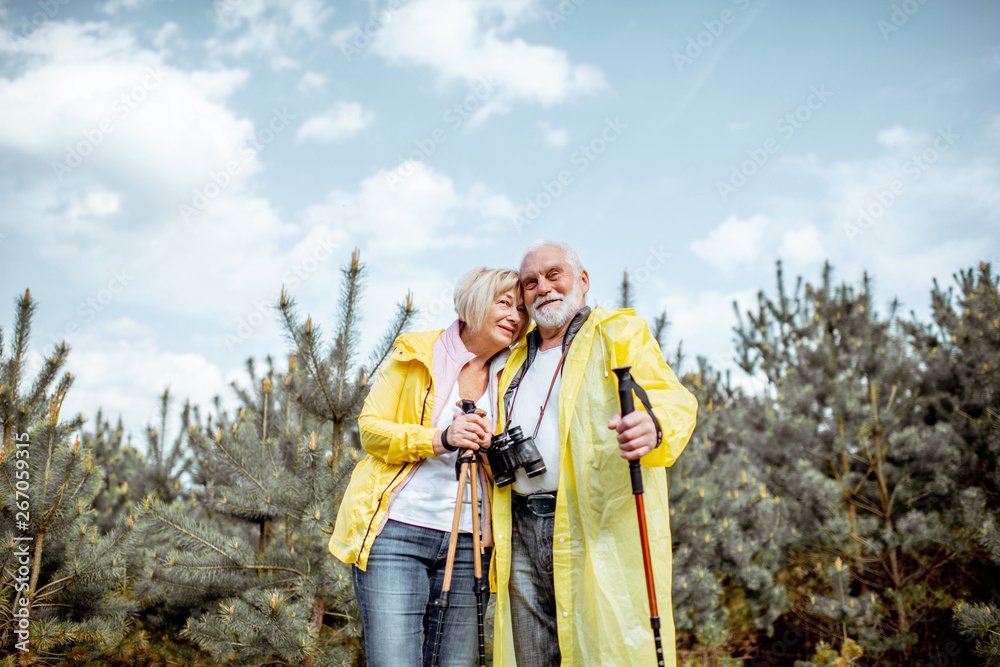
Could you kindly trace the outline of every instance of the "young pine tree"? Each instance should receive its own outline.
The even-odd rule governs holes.
[[[368,365],[356,364],[358,307],[364,270],[355,253],[345,273],[335,342],[325,349],[311,318],[299,325],[292,300],[283,293],[278,306],[295,348],[286,370],[277,371],[270,362],[266,377],[258,378],[250,362],[251,389],[236,388],[242,406],[233,420],[221,413],[214,427],[189,429],[190,440],[198,459],[195,481],[201,515],[187,502],[145,501],[142,534],[166,536],[166,546],[147,550],[143,571],[146,599],[212,599],[211,612],[193,615],[182,634],[211,652],[217,660],[243,663],[273,660],[278,664],[311,666],[349,664],[359,659],[358,623],[349,568],[330,556],[327,545],[348,475],[359,454],[355,424],[370,376],[414,311],[408,298]]]
[[[982,263],[977,271],[961,271],[955,278],[958,294],[935,287],[932,293],[934,323],[925,327],[913,322],[907,329],[914,346],[923,352],[927,369],[922,405],[927,423],[944,422],[952,426],[964,442],[960,500],[952,511],[952,522],[974,536],[972,547],[959,561],[970,585],[955,596],[955,619],[962,637],[973,642],[972,651],[986,665],[1000,665],[1000,568],[1000,297],[998,293],[998,280],[989,264]],[[940,662],[951,659],[946,654]]]
[[[681,381],[697,395],[699,407],[698,422],[690,443],[676,464],[665,471],[669,479],[671,532],[674,538],[673,615],[678,637],[679,653],[707,666],[750,651],[758,635],[772,634],[774,621],[790,607],[783,587],[774,580],[795,530],[781,514],[788,502],[769,493],[757,464],[747,457],[748,439],[754,437],[744,426],[748,414],[760,410],[758,399],[730,386],[704,359],[699,359],[699,371],[683,377]],[[667,320],[665,311],[651,324],[658,343],[663,346]],[[621,286],[621,307],[629,307],[631,286],[626,273]],[[679,370],[681,355],[679,347],[675,365]]]
[[[93,451],[73,435],[83,424],[82,416],[66,422],[60,418],[61,407],[74,379],[66,372],[53,390],[52,386],[69,353],[64,342],[46,362],[28,392],[21,393],[34,304],[28,291],[17,303],[14,342],[9,356],[2,360],[2,425],[8,445],[0,460],[0,570],[4,582],[0,594],[0,642],[7,656],[0,665],[49,664],[60,658],[97,665],[107,647],[115,645],[126,632],[134,605],[124,594],[125,556],[132,520],[123,516],[104,534],[99,532],[92,502],[102,483],[102,471],[93,464]],[[28,636],[17,634],[24,630],[23,613],[27,614]]]
[[[737,331],[744,369],[768,379],[767,408],[753,415],[751,426],[768,436],[750,454],[767,473],[767,485],[783,497],[797,498],[800,511],[790,506],[790,519],[805,532],[781,576],[794,595],[792,618],[854,663],[909,664],[923,660],[947,637],[950,599],[970,585],[976,569],[968,560],[978,540],[960,511],[972,493],[967,443],[952,424],[927,420],[923,405],[932,395],[925,380],[929,356],[907,340],[907,331],[892,310],[885,320],[872,309],[871,284],[866,275],[859,288],[833,284],[831,267],[826,266],[819,286],[798,284],[792,295],[786,293],[779,263],[776,299],[760,294],[757,313],[749,312]],[[833,507],[810,479],[820,474],[840,489]]]

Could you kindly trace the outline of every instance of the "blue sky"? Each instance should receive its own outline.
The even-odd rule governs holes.
[[[0,3],[0,292],[11,300],[29,286],[40,305],[34,328],[34,364],[62,338],[73,346],[70,365],[78,381],[64,408],[91,416],[99,405],[137,430],[153,415],[162,388],[207,407],[216,393],[230,401],[229,380],[242,381],[244,360],[289,352],[271,307],[283,283],[317,322],[333,328],[341,267],[357,247],[369,271],[363,319],[369,345],[408,290],[423,311],[416,328],[447,326],[454,280],[473,265],[517,266],[528,243],[553,237],[576,245],[592,277],[591,304],[614,305],[621,273],[631,272],[639,312],[651,318],[665,308],[672,322],[668,345],[729,365],[733,301],[751,306],[759,289],[773,290],[775,259],[783,259],[787,275],[816,280],[827,258],[841,280],[856,284],[865,270],[874,276],[879,304],[898,296],[907,308],[925,316],[933,277],[949,285],[953,271],[997,257],[1000,220],[1000,3],[962,0],[804,2],[752,0],[679,3],[530,0],[427,0],[325,3],[318,0],[218,0],[213,3],[155,0],[19,0]],[[0,325],[9,333],[14,308],[0,309]]]

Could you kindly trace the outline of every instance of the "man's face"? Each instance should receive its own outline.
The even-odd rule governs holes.
[[[559,247],[544,246],[526,255],[522,263],[520,273],[525,302],[528,312],[540,327],[557,328],[563,326],[584,303],[584,296],[589,289],[589,275],[583,270],[579,276],[575,276],[572,268]]]

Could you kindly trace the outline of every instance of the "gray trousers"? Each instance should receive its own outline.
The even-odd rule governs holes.
[[[516,660],[519,667],[558,667],[561,657],[558,641],[553,573],[553,539],[554,517],[536,517],[528,508],[512,507],[512,554],[509,587],[512,628]]]

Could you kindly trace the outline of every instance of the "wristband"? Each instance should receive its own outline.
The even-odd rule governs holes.
[[[442,431],[441,436],[441,441],[442,445],[447,451],[452,452],[456,451],[459,448],[449,444],[447,438],[447,434],[449,426]]]

